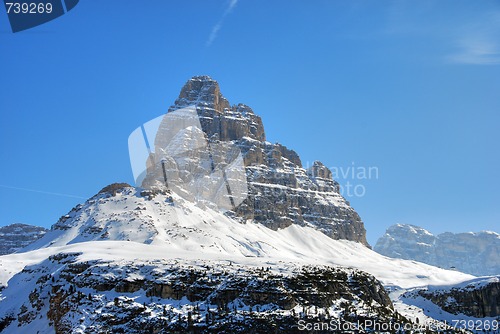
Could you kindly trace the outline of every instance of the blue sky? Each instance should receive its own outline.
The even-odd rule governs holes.
[[[496,1],[262,1],[256,0],[222,1],[100,1],[82,0],[71,12],[49,23],[20,33],[11,33],[5,12],[0,12],[1,138],[0,225],[21,222],[48,227],[78,203],[112,182],[133,182],[128,158],[127,136],[139,125],[165,112],[175,99],[185,81],[194,75],[207,74],[219,81],[223,93],[233,104],[241,102],[250,105],[263,119],[269,141],[281,143],[297,151],[305,166],[318,159],[331,168],[377,167],[379,178],[364,180],[349,177],[338,182],[362,186],[365,195],[347,197],[365,223],[371,244],[393,223],[409,223],[419,225],[433,232],[493,230],[499,232],[500,210],[499,144],[500,130],[500,3]]]

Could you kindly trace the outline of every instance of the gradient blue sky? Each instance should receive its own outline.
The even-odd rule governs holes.
[[[16,34],[11,33],[5,12],[0,11],[1,148],[0,225],[21,222],[48,227],[75,205],[110,183],[120,181],[133,182],[127,150],[127,136],[139,125],[165,112],[175,99],[185,81],[194,75],[207,74],[219,81],[223,93],[233,104],[241,102],[250,105],[263,119],[269,141],[282,143],[298,152],[306,166],[316,159],[331,167],[378,167],[379,179],[365,180],[339,179],[340,183],[362,184],[366,191],[365,197],[347,197],[365,223],[372,245],[390,224],[403,223],[420,225],[434,233],[491,230],[499,232],[500,212],[499,142],[500,130],[500,1],[450,0],[434,1],[262,1],[258,0],[220,1],[102,1],[82,0],[71,12],[47,24]]]

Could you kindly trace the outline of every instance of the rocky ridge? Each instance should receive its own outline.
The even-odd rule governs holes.
[[[214,333],[227,332],[236,333],[299,332],[297,323],[301,320],[310,322],[321,321],[346,326],[354,326],[357,321],[397,323],[402,326],[410,321],[395,312],[387,294],[379,282],[371,276],[361,271],[321,266],[296,267],[291,274],[282,274],[278,268],[260,267],[252,268],[205,261],[197,264],[164,260],[123,262],[119,263],[99,260],[81,261],[81,253],[59,253],[39,264],[27,267],[12,280],[11,284],[21,283],[31,288],[16,314],[12,313],[0,319],[0,331],[20,327],[26,330],[53,327],[56,333],[66,333],[75,331],[125,333]]]
[[[439,287],[420,290],[418,293],[423,297],[430,300],[435,304],[441,307],[443,310],[452,314],[464,314],[469,316],[478,318],[493,317],[500,317],[500,277],[494,277],[488,278],[478,282],[472,282],[464,286],[445,288],[439,288]]]
[[[488,231],[463,233],[443,233],[436,236],[423,228],[413,225],[397,224],[388,228],[384,236],[379,239],[374,247],[375,251],[383,255],[391,257],[418,261],[446,269],[453,269],[479,276],[500,274],[500,237],[498,233]]]
[[[30,253],[8,255],[0,258],[0,328],[6,333],[15,333],[20,327],[24,332],[65,333],[69,331],[142,333],[144,328],[159,333],[180,333],[192,331],[202,333],[217,333],[222,332],[247,333],[249,329],[256,333],[268,332],[269,328],[279,332],[298,332],[299,321],[314,322],[320,321],[354,327],[358,321],[415,325],[409,317],[395,308],[381,282],[392,282],[392,272],[400,270],[398,285],[406,286],[427,281],[452,283],[466,279],[468,275],[398,260],[389,260],[357,242],[342,240],[333,240],[316,229],[295,224],[275,231],[259,224],[243,224],[224,214],[186,202],[166,189],[142,189],[123,184],[114,184],[104,188],[97,194],[62,217],[45,236],[26,249]],[[422,327],[414,333],[433,332]],[[375,272],[377,276],[368,275],[364,270]]]

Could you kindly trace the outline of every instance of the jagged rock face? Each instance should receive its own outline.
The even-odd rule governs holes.
[[[236,214],[245,220],[252,220],[263,224],[273,229],[283,228],[295,224],[311,224],[334,239],[346,239],[362,243],[368,246],[364,225],[359,216],[350,206],[348,202],[340,195],[338,183],[333,180],[331,171],[319,162],[315,162],[311,168],[305,170],[297,153],[280,144],[267,142],[261,118],[254,113],[250,107],[242,104],[230,106],[228,101],[221,95],[218,82],[206,76],[198,76],[188,81],[170,111],[195,105],[203,129],[209,142],[213,144],[222,141],[231,141],[239,147],[244,156],[248,185],[248,198],[236,208]]]
[[[378,240],[374,248],[378,253],[391,257],[414,260],[447,269],[453,269],[479,276],[486,275],[495,275],[500,273],[500,235],[494,232],[462,233],[455,234],[447,232],[435,236],[424,229],[414,225],[397,224],[389,228],[383,237]]]
[[[13,332],[19,328],[41,328],[48,325],[57,333],[81,332],[144,333],[185,333],[189,332],[210,333],[262,333],[274,328],[284,333],[296,332],[298,320],[305,319],[309,322],[325,321],[343,323],[370,320],[374,322],[398,322],[402,325],[410,322],[395,311],[385,290],[375,278],[368,274],[352,269],[317,266],[296,267],[290,274],[283,274],[275,268],[247,267],[211,262],[183,263],[178,260],[124,261],[79,260],[80,253],[59,253],[38,264],[26,268],[14,278],[32,288],[27,299],[20,305],[20,310],[0,319],[0,331]]]
[[[213,108],[216,112],[221,113],[230,108],[230,104],[222,95],[218,84],[208,76],[196,76],[187,82],[181,90],[179,97],[176,101],[176,106],[202,105],[205,104]]]
[[[469,283],[465,283],[455,287],[430,287],[426,289],[417,290],[418,295],[419,295],[431,301],[440,307],[445,311],[455,315],[462,314],[477,318],[494,317],[500,316],[500,276],[498,277],[488,277],[476,279]]]
[[[209,137],[209,139],[214,140],[228,141],[241,139],[245,137],[260,141],[265,141],[265,134],[261,118],[253,113],[251,108],[240,103],[239,105],[231,107],[231,109],[227,109],[222,113],[214,113],[215,108],[199,108],[198,110],[202,127],[204,131]]]
[[[449,290],[429,292],[425,290],[419,292],[420,295],[436,304],[446,311],[453,314],[459,314],[461,313],[469,316],[478,318],[491,317],[496,317],[500,316],[500,282],[497,281],[478,288],[454,288]]]
[[[0,255],[3,255],[17,252],[19,250],[27,246],[40,238],[47,232],[46,228],[24,224],[16,223],[4,227],[0,227]]]

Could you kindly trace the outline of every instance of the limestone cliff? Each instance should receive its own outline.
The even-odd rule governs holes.
[[[359,216],[339,192],[339,185],[332,177],[331,171],[318,160],[309,168],[305,169],[297,153],[283,145],[266,141],[266,136],[261,118],[248,106],[243,104],[231,105],[221,93],[218,83],[206,75],[192,78],[185,84],[170,111],[174,111],[191,106],[196,107],[202,129],[211,145],[215,145],[226,142],[233,142],[243,154],[248,184],[248,197],[234,209],[235,213],[245,221],[249,220],[263,224],[272,229],[284,228],[292,224],[311,225],[334,239],[343,239],[355,241],[368,245],[364,225]]]
[[[479,276],[500,274],[500,234],[490,231],[459,233],[452,233],[448,232],[436,235],[418,226],[402,224],[396,224],[387,229],[386,233],[377,241],[374,250],[383,255],[391,257],[418,261],[446,269],[452,269]]]

